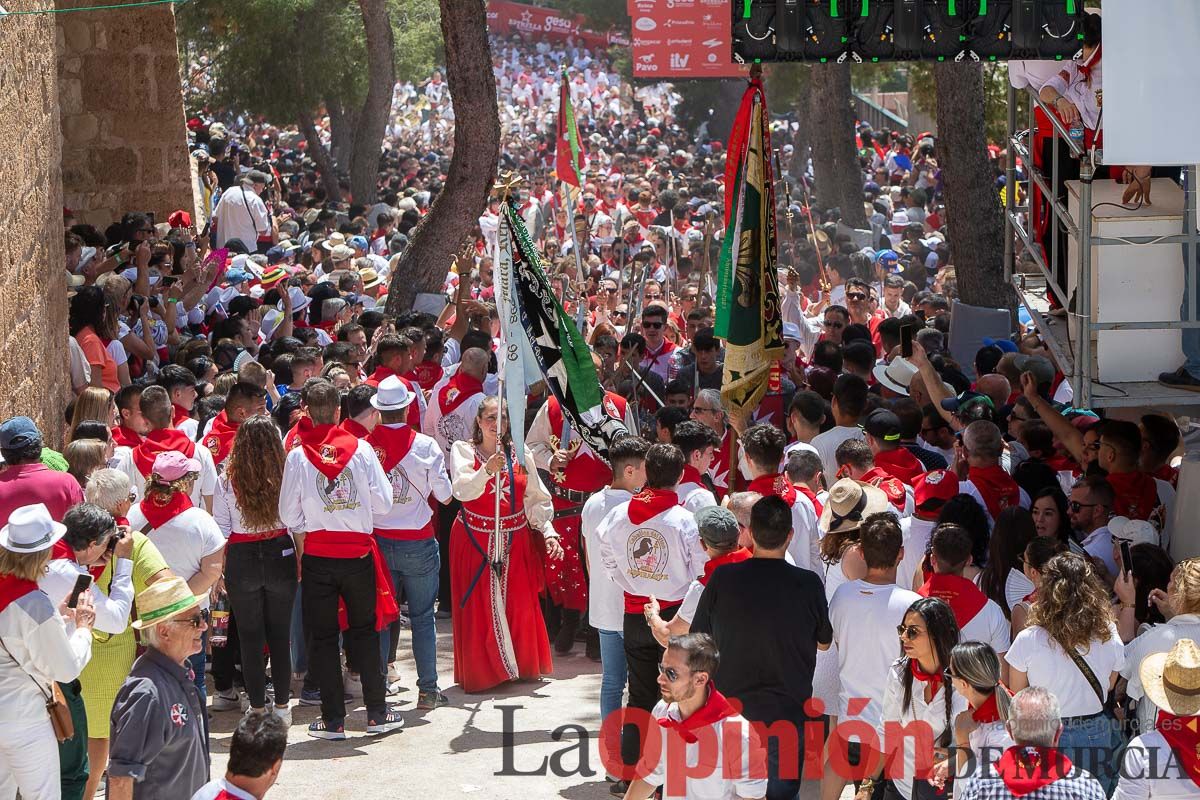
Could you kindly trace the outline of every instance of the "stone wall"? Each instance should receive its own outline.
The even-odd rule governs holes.
[[[5,142],[5,156],[0,159],[0,420],[19,413],[34,417],[52,445],[61,443],[63,411],[68,394],[65,268],[63,262],[62,195],[60,173],[60,134],[55,62],[55,23],[50,15],[11,16],[0,21],[0,109],[0,141]],[[45,6],[36,0],[7,0],[4,5],[12,12]]]
[[[65,205],[75,211],[79,220],[102,228],[129,211],[152,211],[160,222],[178,208],[194,213],[190,160],[187,145],[173,5],[162,5],[110,11],[57,14],[58,88],[62,127],[62,171]],[[55,0],[58,9],[94,5],[94,0]]]

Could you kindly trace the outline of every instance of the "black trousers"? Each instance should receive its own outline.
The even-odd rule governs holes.
[[[291,667],[290,644],[291,619],[297,584],[295,546],[289,535],[263,541],[240,542],[228,546],[226,552],[225,575],[226,589],[237,623],[244,682],[251,705],[257,709],[266,705],[265,689],[266,675],[262,653],[265,645],[269,651],[275,704],[286,705],[290,698]]]
[[[302,607],[305,625],[309,633],[309,674],[314,675],[321,694],[321,715],[328,725],[342,724],[346,715],[339,645],[338,600],[345,602],[349,626],[343,635],[348,659],[358,669],[361,679],[365,705],[370,716],[381,716],[387,709],[378,632],[375,628],[375,573],[370,555],[359,558],[328,558],[305,554],[302,558]]]
[[[213,645],[211,651],[211,670],[215,691],[220,692],[227,692],[233,689],[238,682],[237,677],[237,671],[242,661],[238,621],[232,609],[228,619],[227,635],[226,644],[219,646]]]
[[[625,613],[623,625],[624,647],[627,665],[628,707],[640,709],[648,713],[652,711],[661,696],[657,681],[658,669],[664,650],[653,636],[643,614],[639,613]],[[625,725],[621,732],[621,752],[622,762],[628,765],[636,764],[641,754],[641,744],[637,726]],[[668,621],[678,612],[678,606],[661,609],[661,618]]]
[[[452,611],[453,604],[451,590],[449,546],[451,532],[455,520],[459,515],[462,503],[452,496],[447,504],[439,507],[436,511],[437,522],[436,533],[439,545],[440,565],[439,577],[438,610]]]

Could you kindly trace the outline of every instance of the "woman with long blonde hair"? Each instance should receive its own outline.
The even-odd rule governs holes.
[[[117,408],[114,399],[114,394],[105,388],[92,386],[83,390],[74,402],[69,432],[67,437],[68,441],[73,440],[76,429],[81,422],[87,420],[97,420],[102,422],[112,429],[118,424]]]
[[[1052,557],[1041,571],[1036,596],[1029,613],[1027,627],[1018,634],[1005,656],[1010,668],[1010,687],[1015,693],[1030,685],[1044,687],[1058,698],[1064,725],[1058,748],[1071,760],[1091,772],[1111,791],[1110,759],[1099,754],[1113,752],[1113,722],[1103,710],[1125,660],[1124,646],[1117,631],[1108,590],[1084,558],[1071,552]]]
[[[76,479],[82,489],[86,488],[89,477],[95,471],[106,467],[110,453],[108,443],[95,439],[78,439],[67,444],[62,453],[68,464],[68,473]]]
[[[228,540],[225,568],[225,587],[237,625],[245,685],[251,708],[262,709],[266,706],[266,675],[261,656],[265,645],[270,656],[275,712],[290,725],[291,718],[289,706],[291,677],[290,638],[291,620],[298,581],[300,540],[295,542],[277,516],[285,453],[278,432],[269,416],[253,416],[240,425],[214,500],[214,517]]]

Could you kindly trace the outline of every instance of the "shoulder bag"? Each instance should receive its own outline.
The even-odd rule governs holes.
[[[0,646],[21,671],[26,673],[35,684],[46,701],[46,707],[56,739],[60,744],[74,738],[75,733],[73,721],[70,710],[66,704],[65,699],[57,683],[52,681],[49,691],[22,666],[20,662],[13,656],[1,639]]]

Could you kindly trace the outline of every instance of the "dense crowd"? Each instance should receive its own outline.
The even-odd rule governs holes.
[[[442,188],[455,116],[442,75],[396,88],[376,203],[330,202],[298,132],[224,114],[190,119],[201,209],[160,220],[132,211],[102,231],[66,216],[72,396],[61,455],[26,416],[0,423],[0,644],[0,797],[93,797],[106,777],[108,797],[262,797],[278,773],[294,702],[321,708],[309,735],[341,740],[358,705],[368,735],[400,728],[398,640],[410,628],[421,714],[451,702],[437,667],[436,620],[451,620],[456,689],[469,693],[553,674],[553,661],[579,652],[601,664],[600,715],[648,713],[696,759],[703,735],[740,743],[747,760],[681,781],[669,759],[635,770],[647,749],[635,726],[604,728],[612,793],[643,800],[666,782],[666,797],[796,797],[804,778],[833,800],[854,780],[860,798],[1004,797],[1196,796],[1200,675],[1200,562],[1169,556],[1180,431],[1174,419],[1152,412],[1130,422],[1071,407],[1070,386],[1036,332],[987,342],[964,364],[947,351],[955,279],[934,136],[857,128],[868,231],[848,228],[822,200],[785,119],[772,126],[778,159],[779,277],[786,349],[754,414],[730,414],[722,400],[723,344],[713,333],[714,268],[723,232],[725,148],[718,139],[681,128],[669,84],[629,90],[604,52],[514,38],[492,42],[502,124],[501,165],[526,177],[514,198],[565,311],[583,324],[609,413],[629,430],[600,457],[573,430],[558,400],[530,387],[524,452],[517,453],[497,394],[495,252],[500,209],[494,200],[447,274],[440,305],[391,315],[383,307],[411,232]],[[585,164],[578,198],[563,199],[552,175],[560,63],[566,63]],[[245,710],[226,777],[209,783],[208,716]],[[762,738],[760,725],[815,725],[820,736]],[[926,725],[924,744],[892,742],[892,723]],[[1183,773],[1146,775],[1174,756]],[[882,749],[898,759],[887,771],[871,756]]]

